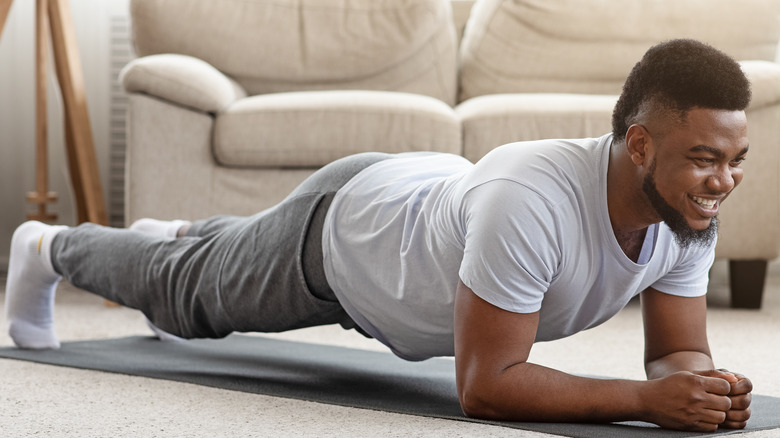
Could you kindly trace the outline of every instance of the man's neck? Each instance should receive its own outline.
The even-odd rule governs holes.
[[[607,179],[607,201],[610,220],[616,240],[627,257],[636,262],[640,254],[648,226],[658,221],[654,221],[652,215],[646,213],[649,203],[641,188],[641,177],[636,166],[630,159],[623,143],[612,141]]]

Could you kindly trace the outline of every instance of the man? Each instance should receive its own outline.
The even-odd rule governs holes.
[[[443,154],[362,154],[334,162],[314,174],[279,205],[249,218],[218,217],[192,223],[140,220],[127,231],[94,226],[52,227],[31,221],[19,227],[13,236],[6,300],[10,335],[21,348],[58,348],[52,320],[53,296],[60,275],[80,287],[144,312],[161,338],[223,337],[233,331],[277,331],[335,322],[377,338],[399,356],[413,361],[441,355],[455,355],[457,385],[462,408],[469,416],[524,421],[598,421],[643,420],[671,428],[710,431],[720,427],[743,428],[750,415],[751,381],[741,375],[714,368],[705,331],[707,273],[713,262],[718,208],[743,177],[740,165],[748,150],[745,110],[750,100],[749,85],[737,62],[711,47],[692,40],[675,40],[652,47],[632,70],[613,114],[613,133],[596,139],[543,141],[511,144],[496,149],[474,165],[460,157]],[[645,325],[647,381],[592,379],[570,375],[527,362],[533,342],[561,338],[604,322],[640,292]]]

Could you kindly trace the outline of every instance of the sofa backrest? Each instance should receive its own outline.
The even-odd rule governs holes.
[[[457,39],[449,0],[131,0],[132,31],[136,55],[141,56],[164,53],[178,53],[202,59],[237,81],[251,95],[275,92],[332,89],[361,89],[412,92],[434,97],[453,105],[457,92]]]
[[[558,93],[619,94],[625,79],[633,66],[652,45],[672,38],[694,38],[708,43],[724,51],[738,60],[775,60],[780,32],[780,0],[478,0],[472,9],[460,49],[461,85],[460,101],[485,94],[551,92]]]

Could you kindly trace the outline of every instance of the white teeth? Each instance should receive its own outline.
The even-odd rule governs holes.
[[[715,205],[717,201],[715,200],[710,200],[694,196],[693,195],[692,199],[700,205],[706,208],[713,208]]]

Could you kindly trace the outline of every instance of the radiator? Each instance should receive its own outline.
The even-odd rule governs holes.
[[[111,79],[109,129],[109,180],[108,195],[109,205],[107,206],[109,226],[120,227],[125,227],[124,198],[126,135],[125,122],[128,99],[119,81],[119,74],[123,67],[135,57],[131,42],[129,18],[125,15],[115,15],[111,17],[110,36],[110,71]]]

